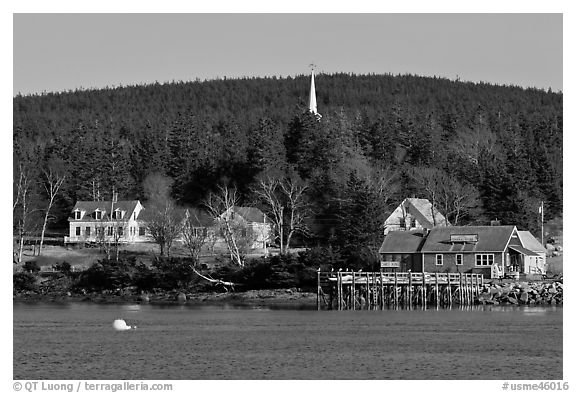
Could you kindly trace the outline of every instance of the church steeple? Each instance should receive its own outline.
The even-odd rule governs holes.
[[[311,72],[311,82],[310,91],[309,106],[309,110],[310,112],[318,117],[321,117],[317,110],[316,94],[315,90],[315,86],[314,71],[315,65],[311,64],[310,66],[312,71]]]

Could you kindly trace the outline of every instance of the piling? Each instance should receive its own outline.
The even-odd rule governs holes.
[[[321,272],[320,268],[318,268],[317,275],[317,310],[321,310],[321,293],[322,289],[321,284]]]

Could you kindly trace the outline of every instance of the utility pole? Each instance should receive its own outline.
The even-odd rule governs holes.
[[[543,201],[541,201],[541,205],[539,209],[539,211],[541,214],[541,243],[544,247],[544,205]]]

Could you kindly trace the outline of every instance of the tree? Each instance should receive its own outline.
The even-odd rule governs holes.
[[[43,174],[45,178],[45,182],[44,186],[48,200],[48,204],[46,208],[42,229],[41,234],[40,244],[39,248],[38,255],[41,255],[44,239],[47,224],[50,218],[50,212],[54,203],[56,197],[65,179],[65,175],[59,173],[51,168],[47,170],[43,170]]]
[[[373,268],[378,259],[378,251],[383,238],[383,227],[391,197],[396,192],[395,173],[389,169],[385,168],[371,174],[368,178],[360,178],[354,173],[350,173],[343,195],[340,212],[338,216],[340,224],[337,239],[349,264],[355,267],[364,267]]]
[[[464,181],[460,181],[442,170],[435,168],[424,168],[420,167],[413,170],[413,177],[425,197],[429,199],[431,203],[431,213],[433,220],[433,225],[437,225],[441,223],[436,222],[436,212],[441,212],[452,225],[458,225],[464,218],[469,220],[480,214],[480,195],[476,187]]]
[[[277,233],[280,244],[280,252],[283,254],[289,250],[292,237],[297,233],[306,235],[308,231],[305,221],[310,215],[308,204],[305,198],[308,185],[296,177],[285,177],[278,179],[268,176],[258,180],[258,185],[253,191],[265,206],[269,217]]]
[[[188,251],[189,255],[193,260],[194,266],[198,264],[200,254],[202,247],[205,243],[207,238],[207,229],[199,226],[198,224],[200,220],[197,213],[194,210],[191,215],[187,208],[185,215],[185,220],[182,229],[182,236],[183,242]]]
[[[437,205],[438,200],[443,189],[446,189],[446,185],[449,180],[445,172],[439,169],[431,167],[418,167],[413,170],[412,175],[424,195],[428,198],[431,203],[431,213],[433,226],[437,225],[436,219]]]
[[[144,192],[148,199],[146,208],[149,212],[146,226],[153,239],[160,247],[160,255],[164,256],[165,252],[170,257],[170,250],[175,239],[181,235],[183,217],[177,211],[175,204],[169,196],[172,183],[172,180],[161,174],[156,173],[148,176],[144,181],[143,186]]]
[[[252,230],[248,227],[240,220],[235,217],[234,208],[239,205],[240,200],[235,188],[231,189],[227,187],[219,186],[217,193],[210,193],[204,204],[216,222],[219,233],[223,237],[229,252],[231,261],[242,268],[245,264],[244,260],[248,249],[251,247],[255,239],[255,235]]]
[[[438,205],[443,211],[446,218],[452,225],[457,226],[463,220],[468,220],[478,215],[480,208],[480,196],[478,190],[472,185],[464,182],[460,182],[453,178],[448,178],[448,181],[441,186],[440,193],[438,199]]]
[[[34,181],[36,177],[35,170],[32,163],[19,161],[17,165],[18,170],[14,174],[17,180],[13,180],[15,192],[13,208],[13,227],[16,238],[16,246],[14,252],[14,262],[18,264],[22,262],[25,239],[32,233],[37,231],[39,221],[37,216],[40,210],[36,208],[38,205],[37,194]]]
[[[151,236],[160,248],[160,256],[170,256],[170,250],[175,239],[180,236],[182,227],[182,217],[179,217],[175,208],[174,202],[169,199],[167,199],[163,204],[158,203],[149,207],[151,211],[149,216],[150,218],[146,224]]]

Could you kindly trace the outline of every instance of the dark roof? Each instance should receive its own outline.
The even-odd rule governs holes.
[[[188,212],[190,221],[194,227],[209,227],[213,226],[214,222],[214,218],[204,210],[192,208],[185,209]]]
[[[94,212],[97,210],[104,212],[102,219],[108,219],[111,211],[119,210],[125,212],[124,219],[122,220],[128,220],[133,213],[139,201],[137,200],[125,200],[112,203],[111,201],[77,201],[72,211],[80,210],[85,212],[85,213],[81,220],[75,220],[71,217],[68,219],[75,221],[91,221],[95,220]]]
[[[378,253],[415,253],[420,251],[421,246],[424,241],[424,231],[420,230],[416,230],[412,231],[390,231],[385,237],[382,245]]]
[[[150,221],[153,217],[153,210],[149,208],[150,209],[143,208],[140,212],[137,219],[139,220],[137,221]]]
[[[262,223],[266,222],[266,217],[264,213],[260,209],[253,207],[238,207],[236,206],[232,208],[235,214],[239,215],[243,218],[248,222]]]
[[[431,229],[421,250],[423,253],[446,252],[504,252],[514,230],[515,226],[461,226],[453,227],[449,226],[447,227],[435,227]],[[478,235],[477,243],[451,243],[451,235],[471,235],[474,234]]]
[[[186,212],[188,212],[192,226],[201,228],[214,226],[214,219],[205,211],[200,209],[194,208],[176,207],[174,210],[174,217],[184,220],[186,216]],[[141,221],[151,221],[154,217],[154,208],[143,208],[139,215],[138,220]]]

